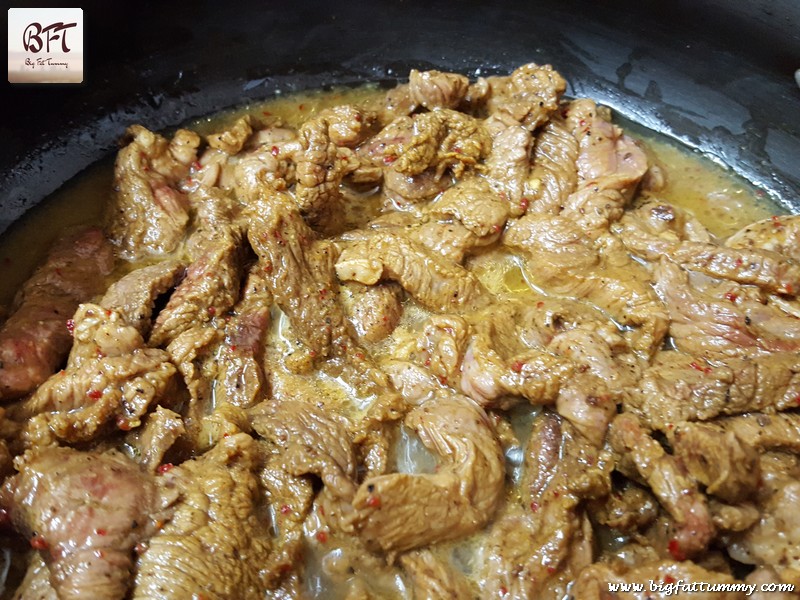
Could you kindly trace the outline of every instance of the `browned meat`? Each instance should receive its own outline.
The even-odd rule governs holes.
[[[193,261],[187,270],[185,277],[156,318],[149,341],[152,346],[164,346],[189,329],[212,320],[217,315],[222,315],[232,308],[238,296],[240,286],[242,250],[242,232],[240,227],[232,223],[232,210],[225,197],[218,192],[210,192],[203,188],[193,194],[192,199],[197,206],[196,228],[188,242]]]
[[[168,260],[159,263],[138,269],[123,277],[109,287],[100,301],[100,305],[104,308],[119,312],[127,323],[133,326],[143,335],[148,335],[151,327],[151,319],[156,299],[170,290],[184,277],[185,267],[180,261]]]
[[[445,600],[454,598],[463,599],[479,597],[470,587],[465,577],[429,550],[417,550],[402,555],[398,561],[409,576],[412,582],[414,598],[424,598],[432,600]]]
[[[119,255],[128,260],[137,260],[153,254],[157,255],[171,252],[182,239],[189,221],[189,205],[185,194],[178,190],[178,182],[188,174],[191,163],[196,160],[196,151],[201,139],[195,132],[179,129],[171,141],[138,125],[129,128],[126,134],[131,141],[118,153],[115,168],[115,193],[107,215],[109,237],[118,248]]]
[[[611,228],[631,252],[649,261],[656,261],[664,254],[671,251],[683,241],[712,244],[712,236],[702,224],[690,213],[676,206],[651,199],[641,204],[634,209],[626,211],[620,220]]]
[[[735,584],[736,580],[729,575],[705,569],[690,561],[659,561],[645,564],[623,572],[615,571],[611,566],[601,563],[595,563],[583,571],[579,576],[572,590],[574,597],[587,600],[604,600],[608,599],[629,600],[664,600],[672,597],[678,592],[677,581],[690,585],[696,582],[703,582],[710,585],[721,584]],[[744,591],[701,591],[699,587],[691,593],[691,597],[700,600],[744,600],[745,596]],[[609,591],[611,585],[625,586],[614,592]],[[651,589],[650,581],[661,587],[657,589]],[[633,585],[642,586],[640,590],[634,589]]]
[[[402,288],[396,283],[381,283],[371,286],[365,286],[359,283],[349,282],[340,287],[340,295],[347,317],[353,326],[360,341],[377,342],[387,337],[396,327],[403,313],[402,296]]]
[[[716,421],[727,431],[733,432],[738,438],[751,447],[761,450],[784,449],[796,453],[800,453],[800,415],[793,412],[773,414],[754,413],[720,419]]]
[[[721,415],[739,414],[759,410],[784,410],[796,406],[800,391],[800,358],[790,353],[775,353],[762,357],[705,361],[677,352],[668,351],[657,354],[651,367],[646,370],[637,386],[626,399],[626,406],[642,415],[650,426],[663,431],[682,421],[708,420]]]
[[[118,312],[90,303],[80,304],[72,320],[72,328],[74,342],[67,361],[66,369],[70,370],[79,367],[88,360],[110,356],[114,357],[121,356],[131,353],[135,349],[144,347],[144,341],[140,333],[134,328],[128,325]]]
[[[335,249],[328,241],[317,241],[315,233],[306,225],[292,200],[284,194],[273,193],[254,204],[248,235],[251,245],[259,258],[259,265],[263,271],[267,287],[275,302],[288,317],[294,334],[316,357],[325,358],[341,351],[340,344],[348,342],[344,312],[337,300],[338,285],[334,273]]]
[[[20,473],[6,482],[3,491],[3,501],[19,531],[31,538],[31,545],[39,550],[50,571],[50,579],[60,599],[83,599],[88,589],[97,598],[113,600],[126,596],[133,569],[133,550],[135,545],[151,533],[159,506],[153,481],[125,456],[112,452],[102,454],[81,452],[67,448],[48,447],[26,455],[20,465]]]
[[[530,171],[531,148],[533,141],[531,133],[522,126],[515,125],[502,129],[493,136],[492,148],[487,157],[485,163],[487,175],[493,186],[509,204],[510,213],[514,216],[519,216],[526,211],[528,201],[527,196],[534,193],[539,183],[529,177]]]
[[[784,313],[779,308],[746,298],[746,290],[726,288],[724,293],[710,285],[703,289],[694,285],[687,275],[677,264],[663,257],[654,272],[655,290],[667,306],[671,319],[670,332],[678,349],[693,355],[709,358],[721,356],[750,356],[762,354],[766,351],[793,351],[800,348],[800,318]]]
[[[427,207],[426,213],[438,218],[458,222],[479,239],[472,245],[485,245],[487,240],[481,242],[481,238],[487,238],[491,241],[495,241],[510,215],[509,200],[503,200],[497,192],[493,191],[486,180],[478,178],[470,178],[463,181],[443,193]]]
[[[644,268],[633,261],[618,241],[606,234],[593,243],[573,220],[559,216],[528,214],[508,227],[503,237],[504,243],[527,253],[526,269],[536,283],[555,294],[586,299],[607,312],[619,323],[638,328],[631,334],[633,348],[649,355],[659,347],[667,328],[667,315],[649,283],[650,275]]]
[[[738,503],[753,495],[759,486],[761,478],[759,459],[758,454],[754,448],[744,443],[731,431],[722,430],[714,425],[701,423],[680,423],[670,432],[669,439],[673,449],[673,454],[678,457],[690,475],[705,487],[706,492],[730,503]]]
[[[250,271],[240,300],[234,308],[234,314],[225,326],[225,343],[221,345],[217,357],[218,372],[215,387],[215,404],[227,403],[246,408],[255,405],[263,396],[266,386],[266,378],[262,367],[264,339],[271,323],[270,313],[272,298],[267,288],[267,283],[256,265]]]
[[[456,109],[466,95],[469,84],[468,80],[465,76],[453,73],[441,72],[435,70],[423,71],[412,69],[409,75],[408,91],[412,102],[429,110],[436,108]]]
[[[613,421],[609,434],[610,443],[622,460],[629,461],[638,476],[645,480],[666,511],[670,514],[675,524],[674,536],[670,542],[669,551],[676,559],[681,560],[686,556],[694,555],[706,549],[715,532],[705,497],[701,494],[693,480],[689,478],[683,465],[677,458],[667,454],[661,446],[643,430],[635,417],[628,413],[623,413]],[[626,468],[618,463],[618,468]]]
[[[566,204],[567,198],[576,189],[578,177],[577,168],[578,142],[561,119],[553,118],[544,125],[536,137],[533,158],[533,169],[531,175],[534,180],[538,180],[539,184],[529,198],[530,203],[527,209],[529,212],[545,214],[558,214]]]
[[[353,501],[355,512],[353,523],[368,546],[389,551],[403,551],[438,542],[460,538],[481,529],[492,517],[503,496],[504,466],[503,455],[488,418],[478,406],[465,397],[452,394],[444,394],[433,397],[412,410],[405,419],[406,425],[414,430],[428,449],[439,455],[442,461],[435,474],[412,474],[394,473],[368,478],[360,486]]]
[[[341,281],[354,281],[367,285],[372,285],[383,280],[397,281],[407,292],[423,305],[436,311],[446,311],[454,309],[468,310],[476,308],[483,302],[483,287],[472,272],[445,261],[402,235],[384,231],[378,231],[366,240],[354,243],[344,248],[336,264],[336,273]]]
[[[255,146],[253,150],[237,156],[233,174],[235,195],[242,203],[247,204],[256,200],[263,193],[268,193],[269,190],[284,191],[295,182],[295,168],[294,157],[303,150],[295,130],[283,127],[269,127],[260,131],[253,136]]]
[[[651,524],[657,518],[659,507],[657,501],[647,489],[626,480],[621,489],[616,490],[606,497],[591,504],[591,515],[598,523],[623,532],[634,533],[643,529]]]
[[[241,117],[228,129],[222,132],[213,134],[207,136],[207,141],[210,147],[224,152],[229,155],[233,155],[237,154],[241,151],[248,139],[253,134],[252,120],[249,114]]]
[[[732,248],[751,249],[761,249],[777,253],[796,261],[800,261],[800,215],[783,215],[754,223],[750,225],[728,238],[725,245]]]
[[[150,472],[155,473],[161,464],[165,455],[179,437],[185,433],[185,427],[180,415],[161,406],[157,406],[155,410],[148,415],[142,427],[126,436],[126,443],[130,451],[132,458]]]
[[[258,462],[258,448],[253,439],[243,433],[226,437],[214,448],[200,457],[183,463],[169,470],[158,479],[161,497],[172,504],[173,515],[142,549],[138,560],[133,599],[182,599],[196,597],[254,600],[263,598],[268,574],[261,571],[269,562],[272,536],[267,520],[263,518],[261,492],[255,472]]]
[[[486,105],[490,113],[496,114],[501,118],[510,118],[532,131],[547,121],[549,115],[558,108],[560,99],[566,88],[566,81],[549,65],[538,65],[531,63],[518,68],[508,77],[488,78],[490,90]]]
[[[7,399],[21,396],[29,392],[55,372],[66,356],[72,343],[69,321],[80,302],[88,301],[102,290],[105,278],[113,268],[113,252],[102,232],[96,229],[89,229],[79,233],[62,237],[51,249],[45,262],[24,285],[15,298],[13,312],[0,329],[0,398]]]

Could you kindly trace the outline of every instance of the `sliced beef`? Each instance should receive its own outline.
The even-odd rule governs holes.
[[[488,181],[480,178],[470,178],[463,181],[443,193],[425,209],[428,214],[440,219],[445,219],[459,223],[478,239],[473,245],[484,245],[488,242],[496,240],[510,215],[509,200],[503,198],[492,189]]]
[[[266,281],[256,265],[251,269],[246,281],[240,301],[235,305],[232,316],[225,326],[225,341],[221,346],[217,355],[217,365],[218,371],[215,387],[215,400],[217,404],[226,403],[245,408],[255,405],[262,397],[266,389],[266,377],[263,367],[263,353],[266,334],[271,324],[270,311],[272,304],[272,297],[268,290]]]
[[[491,182],[494,189],[500,194],[501,198],[509,203],[509,211],[511,215],[518,216],[526,211],[528,200],[527,196],[535,192],[539,183],[530,178],[530,170],[531,150],[533,139],[531,133],[524,127],[517,125],[513,125],[500,130],[492,137],[492,148],[485,160],[486,176]]]
[[[257,200],[259,196],[270,191],[284,191],[296,181],[296,166],[294,160],[297,154],[303,150],[296,130],[285,127],[272,126],[259,131],[253,137],[254,148],[236,157],[233,169],[233,189],[238,200],[246,205]]]
[[[102,291],[106,277],[113,267],[113,255],[111,247],[102,232],[95,228],[59,238],[50,251],[45,262],[22,287],[15,299],[11,314],[0,330],[0,398],[6,399],[19,397],[29,392],[55,372],[66,356],[72,343],[68,322],[80,303],[87,301]]]
[[[688,474],[685,467],[677,457],[667,454],[658,442],[648,435],[633,415],[624,412],[613,421],[609,435],[609,439],[613,448],[627,463],[618,462],[618,466],[624,473],[635,474],[647,483],[661,504],[674,521],[674,536],[670,542],[669,551],[675,558],[695,555],[705,551],[715,532],[705,496],[699,491],[695,482]],[[630,464],[630,469],[625,465]]]
[[[558,108],[561,96],[566,89],[566,81],[549,65],[538,65],[531,63],[518,68],[508,77],[488,78],[489,94],[486,104],[488,111],[502,119],[507,118],[517,122],[532,131],[547,121],[551,113]]]
[[[137,124],[129,128],[126,134],[130,141],[117,155],[114,177],[115,193],[107,215],[109,237],[117,247],[120,256],[128,260],[136,260],[151,255],[159,255],[171,252],[183,238],[189,221],[189,205],[186,195],[178,189],[178,184],[189,172],[191,163],[195,161],[200,138],[196,133],[181,129],[169,140]]]
[[[436,311],[446,311],[454,309],[471,310],[483,303],[483,288],[477,278],[469,271],[457,265],[450,264],[402,235],[383,231],[378,231],[366,240],[349,245],[342,252],[336,264],[336,273],[341,281],[355,281],[369,286],[383,280],[396,281],[413,297],[423,305]]]
[[[104,308],[114,310],[121,314],[126,322],[134,327],[144,336],[148,335],[152,326],[151,319],[157,298],[175,287],[185,274],[185,267],[179,260],[168,260],[138,269],[124,276],[108,288],[99,303]]]
[[[590,512],[592,516],[598,523],[616,530],[632,534],[643,529],[653,523],[658,514],[659,508],[658,502],[647,489],[626,479],[624,484],[606,497],[591,504]]]
[[[491,519],[503,496],[504,482],[504,464],[502,452],[490,422],[483,411],[468,398],[452,394],[442,394],[431,399],[411,410],[404,423],[416,432],[425,446],[440,457],[442,462],[435,474],[412,474],[394,473],[368,478],[360,485],[353,502],[356,513],[352,523],[368,546],[389,551],[404,551],[432,543],[461,538],[479,530]]]
[[[252,119],[248,114],[236,120],[231,127],[219,133],[212,134],[207,137],[207,141],[210,147],[224,152],[229,155],[234,155],[240,152],[253,132]]]
[[[97,598],[113,600],[126,596],[133,572],[133,547],[152,532],[159,505],[153,479],[142,472],[137,465],[119,453],[80,452],[69,448],[47,447],[26,455],[20,465],[19,474],[8,480],[3,488],[3,503],[9,511],[16,528],[31,539],[31,545],[39,550],[50,572],[50,580],[60,599],[84,598],[88,589]]]
[[[534,145],[532,178],[538,181],[538,186],[530,196],[527,211],[544,214],[558,214],[566,204],[567,199],[576,189],[578,178],[577,166],[578,142],[561,118],[552,118],[538,132]]]
[[[222,315],[232,308],[238,296],[241,275],[242,247],[243,231],[233,221],[232,210],[226,198],[219,193],[202,189],[191,196],[197,207],[196,228],[188,242],[192,262],[186,271],[186,275],[155,320],[149,341],[152,346],[164,346],[189,329],[212,320],[217,315]]]
[[[763,410],[784,410],[796,406],[800,390],[800,359],[793,353],[776,353],[766,356],[706,361],[677,352],[668,351],[657,354],[652,365],[645,371],[641,380],[626,399],[629,409],[639,413],[651,427],[665,431],[672,425],[685,421],[705,421],[721,415],[732,415]]]
[[[429,550],[425,549],[410,552],[402,555],[399,559],[400,564],[411,579],[414,597],[435,600],[443,600],[451,598],[467,599],[477,597],[468,582],[466,577]]]
[[[559,216],[528,214],[508,227],[503,237],[504,243],[527,254],[526,268],[534,281],[552,293],[588,300],[611,315],[618,323],[637,328],[631,335],[633,348],[643,353],[650,354],[659,347],[667,328],[667,316],[662,304],[652,290],[649,273],[631,259],[620,243],[611,236],[605,234],[593,243],[573,220]]]
[[[71,324],[73,336],[73,345],[67,361],[66,370],[78,368],[88,360],[107,357],[116,357],[129,354],[135,349],[144,347],[144,340],[138,330],[127,324],[125,319],[115,310],[105,309],[94,303],[84,303],[79,306],[73,317]]]
[[[465,76],[453,73],[442,72],[434,70],[422,71],[411,69],[409,76],[408,91],[412,102],[429,110],[436,108],[456,109],[464,99],[468,90],[469,82]]]
[[[626,212],[617,223],[613,225],[612,230],[623,242],[630,251],[640,257],[650,261],[656,261],[664,254],[671,251],[683,241],[712,244],[713,238],[706,228],[688,211],[668,203],[655,200],[649,200]]]
[[[262,494],[255,472],[259,463],[257,443],[246,434],[236,434],[223,439],[218,445],[205,454],[166,471],[157,481],[161,499],[169,502],[173,515],[149,541],[140,553],[132,598],[187,598],[202,596],[214,598],[260,599],[264,597],[267,574],[262,572],[263,566],[268,564],[272,542],[268,521],[264,518]]]
[[[761,249],[777,253],[795,261],[800,261],[800,215],[782,215],[759,221],[747,226],[727,239],[725,245],[732,248],[749,249]]]
[[[761,450],[783,449],[796,453],[800,453],[800,415],[794,412],[773,414],[753,413],[720,419],[716,422],[725,430],[733,433],[742,441],[752,447]]]
[[[166,454],[180,436],[185,433],[185,427],[181,416],[173,411],[158,405],[155,410],[148,415],[141,428],[129,434],[126,439],[126,444],[133,459],[149,472],[155,473],[161,465]]]
[[[385,339],[396,327],[403,313],[402,296],[402,289],[398,284],[390,282],[367,286],[352,281],[341,286],[340,295],[347,317],[353,326],[359,340],[367,342],[375,342]]]

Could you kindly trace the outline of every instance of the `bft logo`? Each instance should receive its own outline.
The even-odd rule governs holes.
[[[42,27],[41,23],[35,22],[28,25],[23,34],[23,46],[25,50],[34,53],[40,52],[46,43],[46,52],[50,53],[50,43],[60,39],[62,52],[67,54],[71,51],[67,44],[67,29],[77,27],[76,22],[66,24],[62,22],[52,23],[46,27]],[[41,35],[46,34],[44,44]]]
[[[84,41],[83,20],[83,10],[79,8],[9,8],[8,13],[8,81],[15,84],[22,83],[40,84],[45,83],[83,83],[83,45]]]

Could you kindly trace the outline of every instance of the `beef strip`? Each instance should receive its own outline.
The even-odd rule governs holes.
[[[303,150],[296,130],[285,127],[273,126],[261,130],[253,136],[254,148],[242,154],[236,156],[233,168],[234,189],[235,195],[240,202],[246,205],[257,200],[264,190],[286,191],[296,181],[296,166],[293,159]]]
[[[552,293],[586,299],[607,312],[619,323],[638,328],[630,334],[633,347],[640,352],[650,355],[659,347],[667,328],[667,314],[649,284],[650,277],[646,270],[631,259],[619,242],[609,235],[604,235],[593,243],[573,220],[558,216],[528,214],[508,227],[503,237],[504,244],[527,253],[526,269],[534,281]]]
[[[528,212],[544,214],[557,214],[563,209],[570,194],[576,189],[578,178],[577,165],[578,143],[562,119],[554,117],[542,127],[536,138],[532,160],[533,164],[532,177],[540,183],[529,199]]]
[[[400,234],[379,230],[366,240],[354,243],[344,248],[336,264],[336,273],[341,281],[354,281],[369,285],[385,280],[396,281],[422,305],[437,311],[446,311],[454,308],[472,310],[485,301],[482,286],[473,273],[459,266],[447,262]]]
[[[50,572],[50,579],[60,599],[84,598],[89,589],[95,598],[113,600],[125,597],[132,578],[134,546],[152,532],[159,505],[153,480],[142,472],[135,463],[117,452],[97,453],[81,452],[67,448],[47,447],[25,455],[19,466],[19,474],[8,480],[3,489],[3,504],[7,507],[18,530],[32,539],[32,545],[39,549]]]
[[[351,323],[359,340],[367,342],[376,342],[386,338],[396,327],[403,313],[402,296],[402,288],[397,284],[391,282],[368,286],[353,282],[348,282],[340,287],[340,296],[348,319]]]
[[[168,260],[156,264],[140,268],[122,277],[108,288],[99,303],[101,307],[114,310],[121,314],[127,323],[133,326],[144,336],[148,335],[152,326],[151,319],[157,298],[175,287],[185,275],[185,267],[180,260]]]
[[[674,520],[674,535],[669,549],[673,557],[696,555],[706,550],[715,533],[705,496],[700,492],[679,458],[667,454],[659,444],[643,430],[636,417],[628,413],[623,413],[614,419],[609,432],[609,439],[613,448],[619,455],[617,468],[629,475],[636,474],[647,483],[664,508]]]
[[[185,428],[181,415],[158,405],[155,410],[148,415],[142,427],[126,435],[126,443],[128,454],[148,472],[155,473],[161,465],[166,454],[180,436],[184,435]]]
[[[492,148],[487,157],[485,163],[486,175],[492,184],[493,189],[505,200],[509,203],[509,211],[511,215],[518,216],[524,213],[529,201],[527,197],[534,192],[541,183],[530,177],[531,148],[533,141],[531,133],[524,126],[513,125],[500,130],[494,134],[492,141]]]
[[[222,315],[234,305],[239,293],[241,271],[243,233],[240,226],[233,222],[232,208],[228,200],[218,192],[203,189],[192,194],[192,202],[197,205],[196,228],[187,242],[193,261],[186,271],[186,275],[155,320],[149,341],[152,346],[164,346],[189,329],[212,320],[217,315]]]
[[[456,109],[463,100],[467,92],[469,81],[465,76],[453,73],[441,72],[435,70],[423,71],[412,69],[409,75],[408,91],[411,101],[415,104],[429,110],[436,108]]]
[[[50,251],[46,260],[23,286],[15,298],[11,315],[0,328],[0,399],[16,398],[29,392],[55,372],[66,356],[72,343],[68,321],[80,303],[89,300],[103,289],[105,277],[110,273],[113,266],[113,255],[111,247],[101,231],[92,228],[78,233],[64,236],[57,241]]]
[[[123,316],[115,310],[105,309],[94,303],[84,303],[79,306],[72,319],[73,345],[67,361],[66,369],[71,370],[79,367],[88,360],[97,358],[122,356],[130,353],[135,349],[144,347],[144,340],[138,330],[127,324]]]
[[[590,503],[590,515],[600,524],[616,530],[632,534],[649,526],[657,518],[659,507],[656,498],[645,488],[634,483],[629,480],[625,480],[621,487],[615,490],[606,497]]]
[[[490,113],[502,119],[506,117],[515,121],[532,131],[547,121],[549,115],[558,108],[560,99],[566,88],[566,81],[549,65],[538,65],[531,63],[517,68],[509,77],[494,77],[488,79],[489,93],[486,103],[486,107]]]
[[[219,133],[212,134],[207,137],[207,141],[210,147],[224,152],[229,155],[234,155],[240,152],[253,132],[252,121],[251,115],[245,115],[236,120],[231,127]]]
[[[132,598],[188,598],[200,596],[246,600],[263,598],[268,574],[263,571],[269,560],[272,541],[268,523],[262,512],[262,494],[255,472],[259,462],[257,443],[244,433],[226,437],[208,453],[173,468],[158,478],[158,489],[163,500],[171,502],[172,516],[149,541],[140,553]]]
[[[725,245],[731,248],[750,249],[761,249],[777,253],[795,261],[800,261],[800,215],[782,215],[759,221],[749,225],[727,239]]]
[[[796,453],[800,453],[800,415],[794,412],[774,414],[753,413],[719,419],[717,423],[726,431],[732,432],[742,441],[752,447],[761,450],[783,449]]]
[[[626,408],[640,414],[651,427],[665,431],[672,425],[685,421],[708,420],[721,415],[732,415],[762,410],[785,410],[797,406],[797,399],[800,394],[800,359],[794,353],[778,353],[750,358],[734,358],[705,361],[677,352],[668,351],[657,354],[652,364],[644,373],[641,380],[626,398]]]
[[[413,551],[402,555],[399,559],[400,564],[411,579],[414,598],[426,598],[432,600],[444,600],[452,598],[465,599],[478,597],[464,576],[429,550],[425,549]]]
[[[200,138],[196,133],[182,129],[178,130],[171,141],[137,124],[127,129],[126,136],[131,140],[117,155],[114,178],[115,193],[107,215],[109,237],[117,247],[119,255],[126,260],[137,260],[153,254],[158,255],[172,252],[182,239],[189,221],[189,205],[185,194],[178,189],[178,182],[188,174],[191,163],[195,161]]]
[[[497,235],[503,228],[510,213],[508,198],[504,200],[497,192],[492,190],[488,181],[480,178],[470,178],[462,181],[455,186],[444,192],[426,208],[426,213],[440,219],[445,219],[459,223],[477,238],[473,245],[484,245],[497,239]],[[489,239],[481,242],[481,238]]]
[[[405,424],[416,432],[425,446],[440,456],[442,462],[435,474],[412,474],[394,473],[368,478],[361,484],[353,501],[355,512],[353,524],[368,546],[393,552],[412,549],[435,542],[457,539],[479,530],[491,519],[502,498],[504,485],[504,464],[502,452],[489,421],[482,409],[465,397],[446,393],[434,397],[415,408],[406,416]]]

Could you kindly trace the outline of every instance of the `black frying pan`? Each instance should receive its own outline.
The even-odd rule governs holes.
[[[793,76],[800,63],[800,3],[793,0],[730,2],[723,0],[674,0],[669,3],[627,0],[582,2],[577,0],[420,2],[404,0],[336,1],[268,0],[235,4],[198,0],[179,4],[126,2],[122,13],[109,2],[83,2],[86,27],[86,83],[75,87],[23,87],[7,85],[3,91],[4,114],[0,128],[0,231],[68,179],[111,151],[127,125],[139,121],[154,129],[177,125],[184,120],[281,92],[373,80],[392,81],[405,77],[411,67],[453,70],[470,75],[506,72],[528,61],[550,62],[570,81],[569,95],[590,95],[638,122],[719,158],[792,211],[800,212],[800,93]]]

